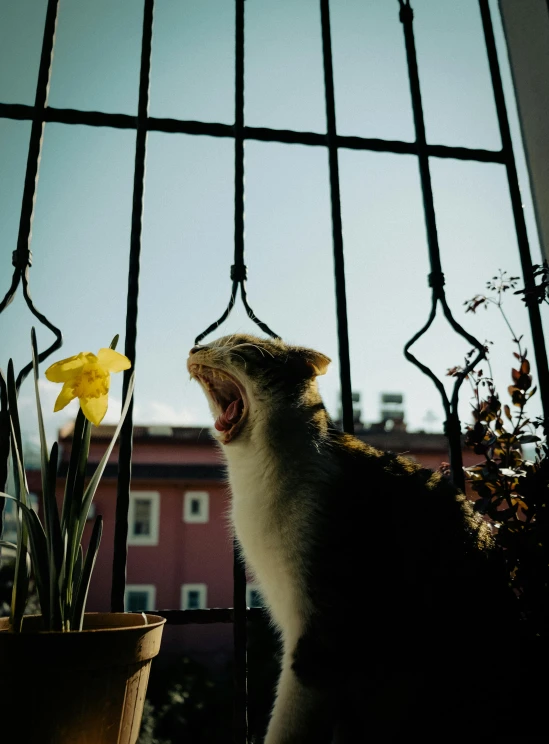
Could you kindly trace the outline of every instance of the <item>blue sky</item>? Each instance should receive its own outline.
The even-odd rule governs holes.
[[[149,135],[140,287],[135,418],[138,423],[209,424],[209,412],[201,394],[185,374],[185,358],[195,336],[220,315],[228,300],[233,247],[233,145],[231,140],[155,133]],[[403,358],[402,346],[426,321],[430,305],[427,250],[417,164],[415,157],[340,150],[341,188],[353,388],[362,393],[365,421],[378,418],[380,392],[403,392],[409,428],[441,430],[444,415],[433,384]],[[31,287],[36,304],[64,333],[64,346],[51,361],[85,350],[95,351],[120,332],[123,347],[135,136],[134,132],[50,124],[46,126],[33,229]],[[246,144],[246,254],[249,298],[257,314],[285,339],[320,349],[335,361],[320,384],[330,411],[337,411],[339,388],[327,153],[324,148],[251,142]],[[447,298],[458,320],[480,339],[494,340],[493,365],[499,389],[507,388],[513,348],[505,327],[494,311],[464,316],[463,302],[480,291],[498,268],[521,274],[504,167],[432,158],[431,167]],[[476,0],[414,0],[415,30],[429,143],[498,149],[500,142]],[[250,125],[325,132],[319,4],[316,0],[246,0],[245,121]],[[413,141],[413,127],[403,41],[396,0],[341,0],[331,4],[338,133]],[[156,0],[150,108],[151,115],[233,123],[234,6],[232,0]],[[142,4],[134,0],[62,0],[49,101],[54,106],[135,114],[137,103]],[[0,0],[0,101],[32,103],[46,0]],[[16,239],[30,125],[0,119],[0,280],[7,290]],[[12,356],[18,368],[29,359],[31,317],[19,295],[0,319],[0,367]],[[440,318],[414,352],[440,373],[460,362],[467,348]],[[492,4],[534,261],[539,253],[496,2]],[[529,337],[527,316],[519,299],[509,297],[508,312],[518,331]],[[28,383],[20,394],[25,431],[34,432],[33,405]],[[221,332],[254,329],[238,305]],[[75,413],[71,408],[47,419],[50,434]],[[43,382],[44,406],[50,411],[59,388]],[[115,419],[121,379],[114,383],[109,420]],[[461,415],[468,420],[468,392],[463,390]],[[38,329],[40,346],[50,343],[50,332]]]

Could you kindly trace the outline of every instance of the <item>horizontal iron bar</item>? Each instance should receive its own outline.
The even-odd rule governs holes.
[[[156,614],[165,617],[168,625],[210,624],[223,623],[234,623],[234,608],[214,608],[212,609],[166,610],[160,610],[146,611],[150,614]],[[246,608],[246,620],[257,620],[261,618],[266,619],[267,617],[266,612],[261,608]]]
[[[124,129],[137,129],[137,117],[131,115],[46,107],[43,112],[43,121],[47,122]],[[147,131],[234,138],[235,132],[233,125],[166,118],[147,117]],[[327,135],[319,133],[244,126],[244,139],[249,140],[295,144],[310,146],[328,146]],[[346,149],[417,155],[416,143],[352,136],[336,135],[336,147]],[[427,145],[428,155],[434,157],[504,164],[505,159],[502,151],[439,145]],[[0,118],[4,118],[33,121],[34,116],[34,107],[29,105],[0,103]]]

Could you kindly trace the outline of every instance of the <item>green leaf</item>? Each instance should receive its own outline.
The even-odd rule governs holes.
[[[127,395],[124,404],[120,419],[114,434],[108,447],[100,461],[94,474],[91,479],[85,492],[81,511],[78,535],[78,543],[81,540],[88,514],[90,505],[103,473],[113,449],[129,409],[133,393],[135,380],[135,372],[133,372],[130,378]]]
[[[74,607],[72,621],[72,630],[82,630],[85,609],[91,576],[95,563],[102,535],[103,527],[102,515],[98,515],[95,521],[79,582]]]
[[[71,510],[75,481],[78,468],[80,451],[86,419],[81,409],[79,409],[75,423],[70,459],[66,479],[61,522],[62,530],[66,530],[66,524]]]
[[[116,334],[112,340],[109,348],[110,348],[113,350],[115,350],[119,340],[119,334]]]
[[[91,422],[85,418],[81,442],[79,444],[77,454],[78,460],[73,489],[70,495],[71,501],[67,514],[67,521],[65,526],[68,538],[68,547],[66,583],[66,596],[72,607],[73,600],[74,570],[82,534],[79,528],[81,513],[83,508],[84,490],[91,434]]]
[[[66,531],[62,533],[63,545],[63,557],[57,583],[58,589],[61,599],[61,608],[62,624],[64,624],[66,617],[66,587],[67,571],[68,549],[68,536]]]
[[[14,370],[13,361],[10,359],[8,363],[8,377],[7,382],[8,402],[11,421],[18,452],[22,454],[22,440],[18,413],[17,400],[17,393]]]
[[[17,545],[13,543],[6,541],[0,540],[0,548],[2,547],[14,549],[17,549]]]
[[[538,436],[531,434],[526,434],[519,437],[518,438],[518,442],[522,443],[521,444],[538,442],[542,440]]]
[[[76,596],[78,585],[80,581],[82,572],[83,564],[83,551],[81,543],[78,547],[74,570],[73,575],[73,584],[72,591],[73,601]]]
[[[11,358],[8,363],[7,387],[8,397],[8,404],[10,423],[13,437],[12,450],[13,474],[16,493],[23,493],[24,489],[25,477],[23,467],[23,480],[20,484],[20,474],[15,453],[18,452],[22,460],[22,441],[19,420],[17,402],[17,393],[13,363]]]
[[[50,532],[48,536],[48,550],[53,555],[56,574],[60,573],[63,557],[63,541],[56,497],[56,487],[59,449],[56,441],[52,446],[49,460],[48,471],[48,489],[51,495],[48,505],[49,516],[48,521]]]
[[[49,463],[48,458],[48,449],[45,432],[42,410],[39,392],[39,387],[38,350],[34,326],[31,330],[32,359],[34,378],[35,396],[36,400],[40,445],[42,486],[43,490],[44,512],[45,526],[47,535],[49,532],[49,507],[48,502],[50,501],[49,488],[48,467]]]
[[[48,511],[48,518],[46,524],[46,535],[48,547],[48,559],[50,583],[50,621],[51,629],[62,629],[62,605],[59,580],[63,562],[63,541],[56,498],[56,487],[58,460],[58,445],[56,441],[52,446],[48,467],[48,489],[49,497],[48,502],[44,504],[44,512]]]
[[[41,605],[44,616],[45,627],[52,629],[61,629],[62,625],[61,616],[61,599],[58,584],[58,578],[61,567],[63,546],[56,497],[56,482],[58,459],[58,444],[54,443],[49,457],[39,390],[39,356],[35,330],[33,326],[31,333],[32,357],[35,393],[38,421],[40,442],[44,524],[47,547],[46,565],[37,569],[45,575],[47,565],[49,604],[48,618],[41,598]]]
[[[27,496],[28,492],[21,454],[22,453],[21,438],[17,405],[17,394],[13,363],[10,358],[8,365],[8,377],[7,382],[9,419],[12,435],[11,450],[15,490],[17,497],[9,497],[17,502],[17,544],[15,568],[10,610],[10,626],[15,633],[21,632],[23,615],[27,602],[30,577],[30,562],[28,550],[28,532],[27,527],[21,517],[20,505],[27,504],[28,500]]]

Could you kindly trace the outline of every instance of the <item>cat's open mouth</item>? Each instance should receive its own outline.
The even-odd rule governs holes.
[[[247,412],[245,391],[235,378],[218,369],[199,364],[190,364],[189,369],[192,376],[199,381],[214,404],[218,414],[214,424],[216,430],[222,434],[221,441],[226,444],[233,440],[240,430],[244,422]]]

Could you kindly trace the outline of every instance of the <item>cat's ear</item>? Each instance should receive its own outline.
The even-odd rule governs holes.
[[[298,358],[303,365],[308,377],[314,377],[326,374],[328,367],[331,362],[330,358],[320,352],[310,349],[297,347],[293,349],[293,355]]]
[[[306,358],[308,363],[311,367],[315,376],[318,376],[326,374],[328,367],[331,363],[331,359],[325,355],[320,352],[315,351],[311,350]]]

